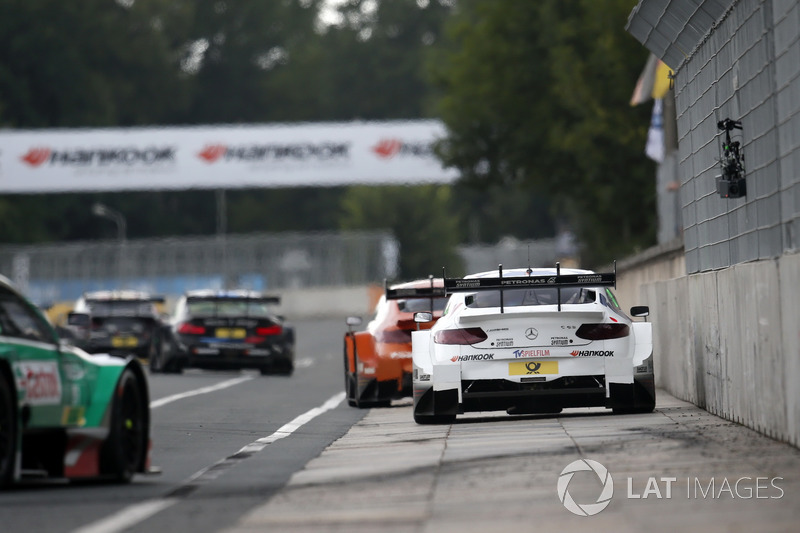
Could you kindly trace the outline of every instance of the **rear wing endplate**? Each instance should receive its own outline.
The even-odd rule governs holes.
[[[498,265],[498,278],[447,278],[443,268],[443,279],[445,292],[448,294],[456,292],[473,292],[489,290],[500,290],[501,313],[504,312],[503,297],[503,291],[512,289],[529,288],[558,288],[558,310],[561,310],[560,288],[608,286],[616,288],[616,261],[614,261],[614,271],[609,273],[573,274],[560,274],[560,263],[556,263],[556,274],[544,276],[526,276],[504,277],[502,264]]]

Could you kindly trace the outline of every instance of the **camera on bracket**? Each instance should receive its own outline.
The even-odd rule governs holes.
[[[736,178],[729,178],[727,179],[723,176],[716,176],[717,191],[722,198],[732,198],[730,199],[740,198],[746,196],[746,179],[742,177]]]
[[[744,159],[741,149],[741,145],[739,141],[732,141],[730,137],[730,132],[734,129],[742,129],[741,121],[735,121],[729,118],[722,121],[718,122],[718,128],[725,131],[725,139],[722,149],[723,155],[720,161],[722,173],[721,175],[716,176],[716,181],[717,191],[722,198],[738,198],[746,196],[746,181],[744,175]]]

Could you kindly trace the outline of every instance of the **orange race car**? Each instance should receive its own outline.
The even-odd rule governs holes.
[[[347,317],[347,324],[349,329],[344,338],[344,358],[345,388],[349,405],[361,408],[390,406],[391,400],[412,396],[412,351],[411,332],[416,329],[429,329],[442,314],[446,301],[442,279],[430,278],[387,287],[377,303],[374,318],[368,323],[365,331],[356,332],[352,329],[363,323],[360,317]],[[434,321],[419,325],[413,321],[413,313],[423,311],[433,312]]]

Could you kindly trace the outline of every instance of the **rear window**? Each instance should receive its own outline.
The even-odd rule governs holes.
[[[266,317],[271,316],[271,306],[264,302],[230,299],[232,300],[199,300],[193,299],[187,302],[187,310],[189,315],[193,316],[242,317],[240,316],[257,317]]]
[[[411,298],[413,299],[397,300],[398,309],[402,312],[412,313],[419,312],[442,311],[447,303],[447,298],[433,298],[433,308],[431,309],[431,298]]]
[[[537,288],[535,289],[516,289],[503,291],[503,306],[508,307],[546,305],[556,305],[559,301],[558,288]],[[585,304],[595,302],[596,294],[594,290],[583,288],[568,287],[560,289],[560,304]],[[469,308],[477,308],[500,307],[500,291],[487,291],[466,295],[464,304]]]
[[[154,304],[148,301],[110,301],[106,302],[96,301],[91,301],[87,304],[93,316],[152,316],[156,314],[156,310]]]

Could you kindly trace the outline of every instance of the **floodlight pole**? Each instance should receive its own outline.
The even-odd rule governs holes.
[[[123,287],[126,285],[126,249],[127,245],[126,226],[126,219],[120,212],[112,209],[101,203],[95,203],[92,207],[92,213],[96,216],[111,220],[117,225],[118,249],[118,263],[117,267],[119,280]]]

